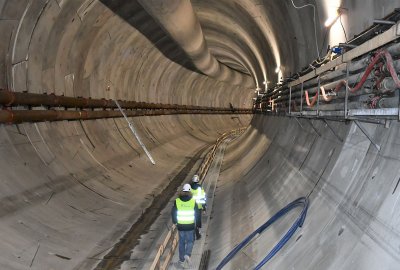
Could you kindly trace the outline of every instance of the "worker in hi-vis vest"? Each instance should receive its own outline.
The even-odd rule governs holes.
[[[201,228],[201,213],[193,196],[191,192],[191,188],[190,184],[185,184],[179,196],[175,201],[174,205],[171,212],[172,218],[172,222],[177,225],[179,236],[179,264],[183,267],[191,267],[191,259],[190,259],[193,247],[194,242],[195,228]]]
[[[191,190],[193,195],[194,200],[195,199],[199,209],[205,211],[206,211],[206,194],[202,186],[199,182],[200,180],[198,175],[194,175],[192,178],[191,186]],[[196,227],[196,238],[197,240],[201,238],[201,234],[199,228]]]
[[[193,195],[193,198],[195,198],[196,202],[197,203],[200,210],[206,210],[206,194],[202,186],[199,182],[199,180],[200,180],[198,175],[194,175],[192,178],[191,186],[191,190]]]

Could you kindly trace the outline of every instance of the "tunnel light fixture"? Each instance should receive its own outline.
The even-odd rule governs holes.
[[[269,81],[266,80],[263,82],[264,86],[264,91],[266,92],[268,89],[268,85]]]
[[[339,10],[337,10],[334,15],[330,17],[326,20],[324,25],[328,28],[332,26],[339,18],[341,14],[340,14]]]

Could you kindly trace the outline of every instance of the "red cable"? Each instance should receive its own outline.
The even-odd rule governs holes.
[[[314,106],[319,94],[319,92],[318,90],[315,96],[314,94],[314,96],[311,102],[310,103],[308,91],[305,91],[305,96],[306,102],[307,104],[310,108]],[[328,96],[326,95],[324,87],[321,86],[320,89],[323,99],[328,102],[332,100],[333,97],[332,96]]]
[[[400,79],[399,79],[396,71],[394,67],[393,60],[393,59],[389,52],[385,50],[384,52],[386,59],[387,63],[386,64],[389,71],[398,89],[399,87],[400,89]]]
[[[393,59],[390,53],[386,50],[382,50],[377,52],[375,56],[372,58],[371,63],[367,66],[366,70],[361,79],[359,83],[353,88],[348,88],[349,91],[353,93],[359,90],[365,83],[377,62],[378,62],[383,55],[386,59],[386,65],[390,74],[394,81],[397,87],[400,88],[400,80],[397,75],[397,73],[394,67]],[[305,91],[305,96],[306,102],[309,107],[313,107],[316,101],[319,94],[319,90],[313,98],[310,103],[308,91]],[[337,92],[344,86],[346,86],[346,80],[341,80],[336,86],[334,91]],[[324,98],[327,101],[331,101],[326,99]]]
[[[316,94],[313,98],[311,102],[310,103],[308,91],[305,91],[305,96],[306,102],[307,104],[310,108],[314,106],[317,100],[317,99],[319,92],[318,90]]]

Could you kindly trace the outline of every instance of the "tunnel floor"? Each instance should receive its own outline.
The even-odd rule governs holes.
[[[125,260],[122,265],[121,270],[136,269],[149,269],[152,263],[159,246],[164,240],[165,235],[168,233],[170,227],[172,226],[170,213],[176,194],[174,196],[170,196],[170,200],[165,208],[163,208],[160,215],[151,227],[149,232],[141,236],[140,242],[133,250],[129,260]],[[225,149],[233,138],[229,138],[218,147],[216,154],[204,179],[203,186],[207,194],[207,212],[202,215],[203,226],[201,230],[202,234],[202,238],[200,240],[196,240],[193,248],[191,269],[197,269],[200,265],[205,245],[206,245],[208,228],[209,222],[212,217],[212,209],[214,197],[214,194],[222,163]],[[181,269],[178,263],[178,254],[176,249],[168,269]],[[188,174],[183,178],[185,183],[189,182],[194,172],[192,169],[192,174]]]
[[[138,243],[140,237],[148,232],[151,226],[159,216],[161,211],[163,208],[181,185],[183,179],[190,177],[190,172],[195,171],[195,166],[202,157],[205,151],[208,147],[206,146],[201,148],[198,152],[188,159],[188,161],[184,166],[175,176],[170,182],[167,187],[156,196],[154,196],[152,204],[148,208],[144,210],[142,214],[138,219],[119,241],[107,254],[99,264],[94,268],[95,270],[119,268],[124,261],[129,260],[131,251]]]

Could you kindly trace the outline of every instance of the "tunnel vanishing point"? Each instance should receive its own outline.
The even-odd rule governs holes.
[[[205,216],[202,241],[194,250],[199,264],[192,269],[218,269],[353,270],[400,269],[400,2],[396,0],[3,0],[0,4],[0,270],[157,269],[175,269],[174,231],[169,214],[176,191],[198,171],[207,185],[210,205]],[[279,211],[299,197],[298,206],[285,213]],[[284,213],[266,228],[262,227],[277,213]],[[242,241],[254,232],[254,238],[246,242]]]

